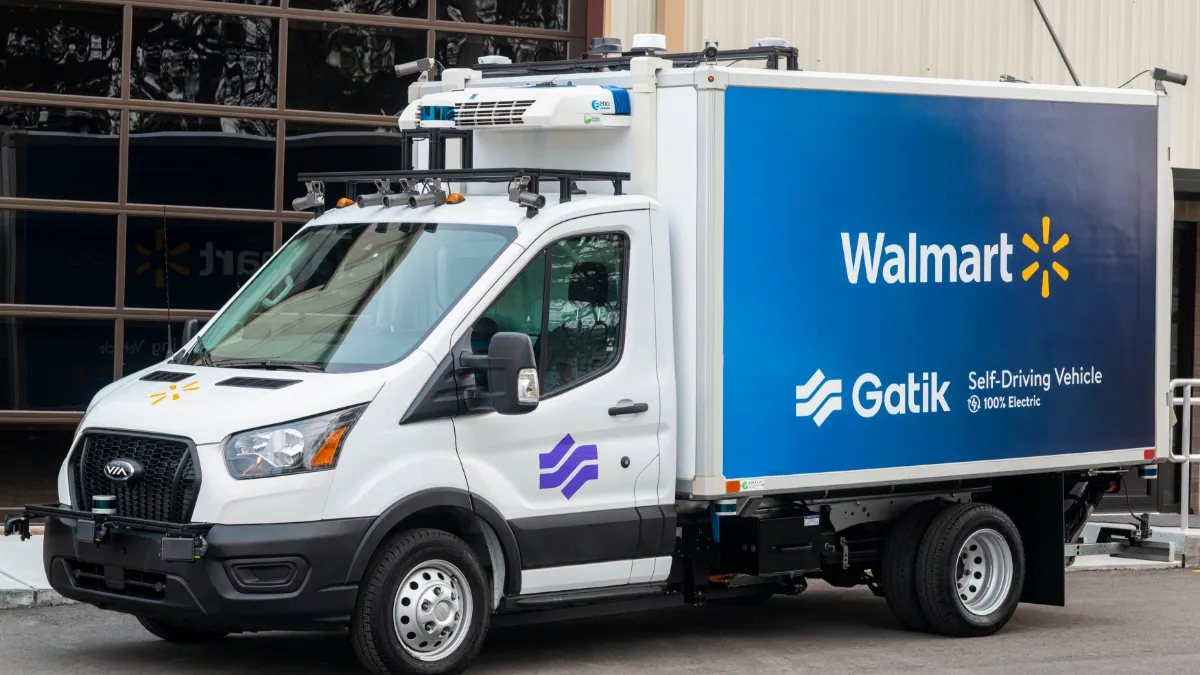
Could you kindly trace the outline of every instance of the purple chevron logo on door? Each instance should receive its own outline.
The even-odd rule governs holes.
[[[593,444],[576,446],[571,434],[567,434],[549,452],[539,455],[539,466],[540,472],[539,489],[554,489],[559,488],[566,499],[571,499],[587,482],[598,479],[598,455],[597,446]]]

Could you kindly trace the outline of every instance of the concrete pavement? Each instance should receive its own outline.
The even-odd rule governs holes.
[[[0,537],[0,610],[18,607],[47,606],[66,604],[71,602],[51,589],[45,574],[42,553],[42,540],[39,535],[23,542],[16,536]]]
[[[819,582],[797,598],[775,598],[760,608],[704,607],[494,630],[469,675],[838,675],[842,674],[985,675],[1196,675],[1200,655],[1194,627],[1200,624],[1200,573],[1179,569],[1168,571],[1085,573],[1068,575],[1068,608],[1021,606],[1006,629],[988,638],[967,640],[901,632],[882,601],[863,589],[833,589]],[[123,675],[127,673],[257,675],[271,670],[296,675],[362,675],[344,633],[237,635],[217,644],[190,647],[169,645],[150,636],[131,618],[76,605],[0,612],[0,675]]]

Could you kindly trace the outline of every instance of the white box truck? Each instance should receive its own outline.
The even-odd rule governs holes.
[[[58,504],[30,505],[5,531],[27,535],[30,518],[45,518],[45,563],[52,586],[65,597],[133,615],[163,640],[194,643],[244,631],[349,629],[357,654],[375,673],[460,673],[495,623],[707,602],[755,602],[804,589],[808,579],[872,588],[906,629],[979,637],[1001,629],[1020,602],[1063,605],[1065,560],[1089,551],[1168,556],[1140,528],[1089,546],[1076,543],[1086,518],[1126,471],[1165,460],[1171,427],[1168,388],[1172,199],[1165,93],[800,72],[792,48],[775,47],[667,56],[645,53],[551,64],[490,64],[419,82],[398,124],[407,141],[396,171],[300,176],[310,190],[296,205],[318,213],[170,360],[109,385],[90,403],[58,480]],[[723,65],[745,59],[766,61],[762,69]]]

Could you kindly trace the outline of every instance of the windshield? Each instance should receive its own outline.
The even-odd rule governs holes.
[[[352,372],[373,369],[397,362],[414,349],[515,237],[516,228],[451,224],[420,224],[381,222],[308,227],[299,232],[202,335],[204,352],[195,344],[184,361],[211,365]]]

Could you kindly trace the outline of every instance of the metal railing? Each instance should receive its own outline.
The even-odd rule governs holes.
[[[1175,407],[1180,407],[1181,429],[1178,453],[1173,438],[1167,455],[1170,462],[1180,464],[1180,500],[1181,528],[1186,536],[1189,529],[1191,467],[1193,463],[1200,463],[1200,454],[1192,454],[1192,416],[1193,408],[1200,404],[1200,399],[1193,398],[1193,391],[1200,388],[1200,379],[1177,379],[1170,382],[1168,393],[1173,411]],[[1175,395],[1181,389],[1182,396]]]

